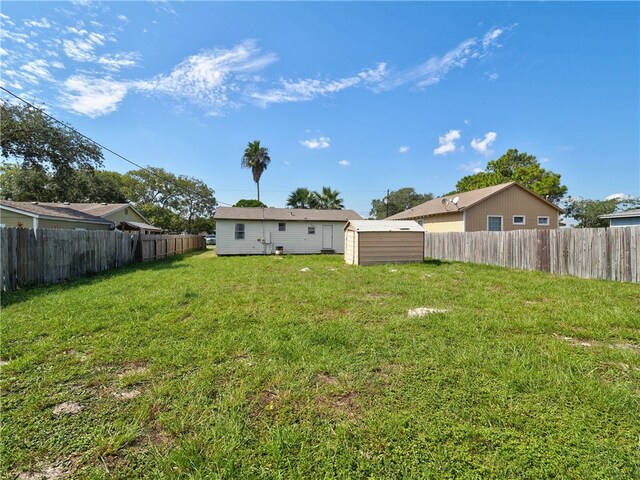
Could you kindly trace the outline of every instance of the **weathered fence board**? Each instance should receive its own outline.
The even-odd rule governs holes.
[[[562,275],[570,275],[585,278],[610,280],[640,283],[640,227],[623,227],[617,228],[543,230],[520,230],[504,232],[427,233],[425,243],[425,257],[436,259],[488,264],[526,270],[539,270]]]
[[[139,261],[149,261],[206,247],[204,237],[196,235],[138,235],[118,231],[46,229],[0,228],[0,291],[13,290],[19,287],[55,283],[65,280],[124,266]]]

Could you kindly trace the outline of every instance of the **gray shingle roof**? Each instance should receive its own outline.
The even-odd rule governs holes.
[[[112,225],[112,222],[101,217],[77,210],[70,205],[32,202],[16,202],[8,200],[1,200],[0,205],[26,213],[39,218],[44,217],[70,221],[80,221]]]
[[[219,207],[213,218],[217,220],[259,220],[282,221],[324,221],[345,222],[348,220],[360,220],[363,218],[353,210],[328,210],[306,209],[278,208],[265,208],[255,207],[251,208],[233,207]]]
[[[629,210],[622,212],[618,212],[610,214],[600,215],[599,218],[603,219],[620,218],[624,218],[639,217],[640,215],[640,209],[635,209],[633,210]]]

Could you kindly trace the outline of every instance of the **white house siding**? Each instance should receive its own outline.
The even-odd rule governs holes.
[[[253,254],[258,255],[274,253],[277,246],[282,246],[285,254],[311,254],[320,253],[322,249],[322,227],[330,224],[333,228],[333,249],[337,253],[344,253],[344,235],[343,228],[346,222],[332,222],[298,221],[283,222],[286,226],[286,232],[279,231],[279,221],[231,220],[224,220],[216,221],[216,231],[217,243],[216,250],[218,255],[240,255]],[[235,225],[242,222],[245,226],[245,240],[235,240],[235,226]],[[315,234],[308,234],[308,227],[315,227]],[[268,243],[262,244],[263,237]]]

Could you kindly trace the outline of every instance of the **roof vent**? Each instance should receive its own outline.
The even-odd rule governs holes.
[[[39,203],[36,201],[32,201],[31,204],[36,205]]]
[[[103,205],[107,205],[107,203],[105,202],[100,203]]]
[[[68,205],[71,203],[67,202],[63,202],[63,205]]]

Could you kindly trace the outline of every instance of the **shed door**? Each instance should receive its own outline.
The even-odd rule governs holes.
[[[322,249],[333,249],[333,225],[322,225]]]

